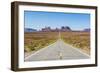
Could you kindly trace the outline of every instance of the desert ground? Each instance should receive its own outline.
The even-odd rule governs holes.
[[[39,50],[45,47],[50,45],[51,44],[55,43],[58,39],[60,39],[66,43],[67,44],[71,45],[71,46],[76,48],[89,55],[90,55],[90,33],[88,32],[79,31],[75,31],[61,32],[56,32],[58,31],[54,32],[41,32],[37,31],[39,32],[25,32],[24,37],[24,46],[25,50],[24,48],[25,53],[25,57],[26,56]]]

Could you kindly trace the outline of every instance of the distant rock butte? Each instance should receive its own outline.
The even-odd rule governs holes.
[[[24,31],[27,32],[36,32],[38,30],[30,28],[25,28]]]

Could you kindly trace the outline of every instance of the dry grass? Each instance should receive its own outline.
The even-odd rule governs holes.
[[[57,32],[27,32],[29,33],[25,33],[24,36],[24,43],[25,47],[24,45],[25,49],[25,52],[37,51],[38,50],[55,42],[56,42],[57,39],[59,39],[58,35],[60,34]],[[73,46],[74,47],[78,48],[84,52],[88,54],[90,54],[90,33],[88,32],[77,32],[79,31],[75,32],[76,31],[72,32],[68,31],[70,32],[61,32],[61,39],[65,42]]]
[[[50,44],[55,42],[58,38],[57,34],[58,36],[58,32],[27,32],[29,33],[25,33],[24,38],[25,42],[24,40],[24,46],[25,44],[24,49],[25,47],[25,52],[29,52],[38,50],[44,47],[49,45]]]
[[[78,32],[61,32],[61,37],[66,43],[70,44],[75,47],[78,48],[84,52],[88,54],[90,54],[90,33],[88,32],[80,32],[76,31]]]

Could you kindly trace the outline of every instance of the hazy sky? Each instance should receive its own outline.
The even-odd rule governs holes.
[[[76,13],[70,13],[56,12],[47,12],[33,11],[24,11],[25,24],[25,28],[31,28],[39,30],[42,28],[51,26],[49,27],[54,28],[61,28],[63,26],[68,26],[73,30],[82,30],[86,28],[90,28],[90,14]]]

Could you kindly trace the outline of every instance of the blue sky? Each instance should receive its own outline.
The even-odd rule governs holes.
[[[82,30],[86,28],[90,28],[90,14],[76,13],[70,13],[56,12],[49,12],[35,11],[24,11],[24,16],[25,22],[24,20],[25,24],[25,28],[31,28],[39,30],[42,28],[46,27],[50,27],[49,26],[54,29],[55,28],[61,28],[63,26],[68,26],[73,30]]]

